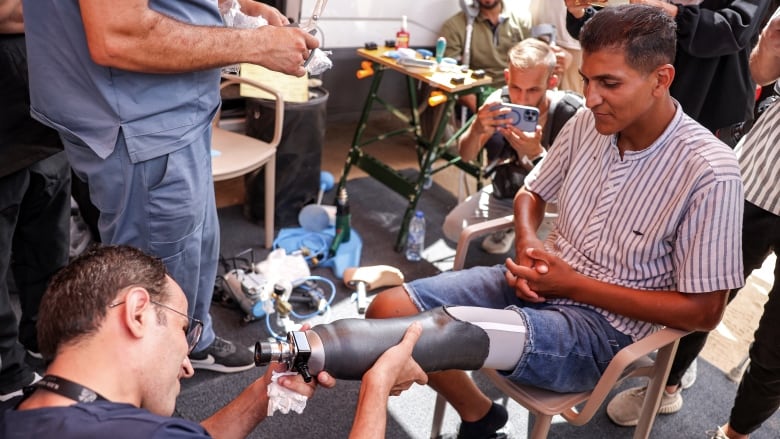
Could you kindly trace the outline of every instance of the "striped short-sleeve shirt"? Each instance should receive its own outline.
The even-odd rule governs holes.
[[[774,214],[780,216],[780,173],[779,169],[780,157],[780,103],[773,103],[757,121],[755,125],[736,147],[742,172],[745,189],[745,199],[756,206]]]
[[[557,201],[559,210],[558,223],[545,242],[547,250],[560,257],[582,274],[603,282],[643,290],[670,290],[688,293],[702,293],[740,287],[743,283],[741,241],[743,190],[736,154],[707,130],[683,113],[677,102],[675,116],[661,136],[650,146],[640,151],[626,151],[621,159],[614,135],[605,137],[596,131],[592,112],[582,111],[573,117],[560,133],[546,158],[526,177],[525,186],[548,202]],[[639,339],[655,330],[656,325],[598,309],[617,330]],[[595,307],[565,299],[554,299],[550,302]]]

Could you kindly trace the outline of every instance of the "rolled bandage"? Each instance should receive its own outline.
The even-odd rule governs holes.
[[[282,376],[293,375],[297,375],[297,372],[278,372],[274,371],[272,374],[272,380],[268,387],[268,398],[269,396],[267,416],[273,416],[274,412],[278,410],[283,414],[288,414],[291,410],[299,414],[304,410],[308,398],[292,390],[285,388],[277,383],[278,378]]]

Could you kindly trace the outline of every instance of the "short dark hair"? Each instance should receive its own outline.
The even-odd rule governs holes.
[[[46,362],[50,362],[64,344],[76,341],[96,332],[102,324],[110,306],[115,300],[122,289],[137,286],[145,288],[153,299],[164,302],[168,293],[165,288],[167,271],[162,261],[130,246],[121,245],[97,247],[78,257],[53,277],[40,304],[37,328],[39,348]]]
[[[634,4],[603,8],[586,23],[580,35],[580,42],[583,53],[591,53],[611,48],[624,50],[627,64],[637,71],[648,73],[665,64],[673,64],[676,50],[676,22],[660,9],[654,6]]]

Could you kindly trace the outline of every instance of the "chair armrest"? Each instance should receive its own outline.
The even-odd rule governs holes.
[[[284,111],[284,100],[282,94],[277,90],[259,82],[236,75],[223,73],[221,76],[223,81],[220,85],[220,90],[234,84],[245,84],[266,92],[274,96],[275,104],[275,120],[273,137],[269,143],[274,149],[280,144],[283,129]],[[221,115],[221,108],[215,116],[213,123],[216,126],[220,119]]]
[[[590,419],[600,406],[602,402],[619,381],[629,376],[640,375],[646,375],[647,367],[641,367],[633,371],[626,372],[634,363],[656,350],[660,350],[675,342],[691,332],[672,328],[665,327],[642,339],[625,347],[618,352],[610,363],[588,399],[584,407],[577,413],[567,412],[562,415],[568,420],[570,416],[581,416],[585,419]]]
[[[506,229],[513,225],[513,215],[508,215],[503,217],[494,219],[480,223],[470,225],[462,230],[457,244],[455,257],[453,265],[453,270],[459,270],[463,268],[470,241],[481,236],[483,236],[495,231]]]

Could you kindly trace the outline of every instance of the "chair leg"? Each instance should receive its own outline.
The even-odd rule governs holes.
[[[543,415],[534,415],[534,421],[532,430],[529,439],[546,439],[550,430],[553,416],[549,415]]]
[[[648,383],[645,397],[637,426],[634,433],[633,439],[647,439],[649,435],[656,417],[662,396],[671,367],[674,356],[678,346],[679,340],[677,340],[658,350],[656,357],[655,364],[656,365]]]
[[[264,181],[265,188],[264,201],[265,207],[264,211],[265,247],[270,249],[273,246],[274,234],[275,188],[275,155],[273,155],[265,165],[265,183]]]
[[[437,393],[435,404],[430,437],[432,439],[436,439],[440,436],[447,404],[446,399]]]

